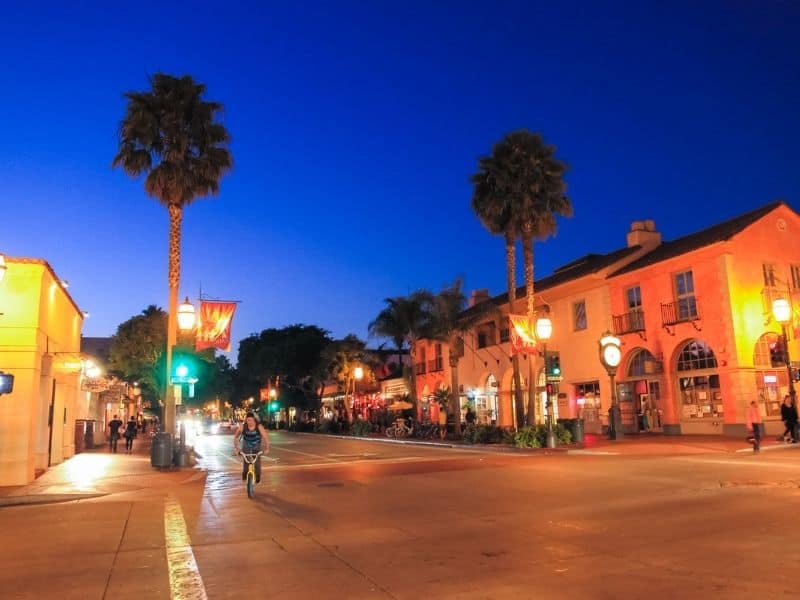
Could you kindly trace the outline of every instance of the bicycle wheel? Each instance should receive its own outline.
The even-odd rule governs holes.
[[[248,471],[246,485],[247,492],[248,498],[253,498],[254,494],[255,486],[255,476],[252,471]]]

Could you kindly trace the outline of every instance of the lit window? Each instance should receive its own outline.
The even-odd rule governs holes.
[[[574,330],[583,330],[587,328],[587,319],[585,301],[582,300],[573,304]]]
[[[691,270],[675,274],[675,283],[677,311],[678,320],[683,321],[697,318],[698,315],[696,299],[694,295],[693,274]]]

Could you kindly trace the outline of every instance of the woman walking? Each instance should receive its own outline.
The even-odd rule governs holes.
[[[747,410],[746,417],[746,425],[752,439],[753,449],[754,453],[760,453],[761,426],[762,420],[756,401],[751,401],[750,405]]]
[[[131,416],[128,421],[126,427],[124,434],[126,442],[126,451],[128,454],[132,453],[133,441],[136,434],[137,424],[136,420]]]

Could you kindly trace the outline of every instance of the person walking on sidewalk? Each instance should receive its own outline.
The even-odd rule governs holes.
[[[747,410],[746,417],[746,423],[748,431],[752,438],[753,449],[754,453],[760,452],[761,427],[762,419],[756,402],[752,400]]]
[[[124,432],[124,436],[126,441],[126,451],[128,454],[132,453],[133,440],[136,435],[137,423],[135,419],[131,416],[128,421],[126,428]]]
[[[783,434],[783,441],[789,443],[797,443],[796,433],[798,421],[798,414],[797,409],[789,395],[785,395],[784,402],[781,408],[781,417],[786,429]]]
[[[117,443],[120,435],[119,430],[123,426],[123,422],[118,418],[118,415],[114,415],[112,420],[108,424],[110,432],[109,441],[109,448],[110,452],[117,453]]]

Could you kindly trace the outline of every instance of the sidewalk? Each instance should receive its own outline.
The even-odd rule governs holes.
[[[141,435],[134,441],[133,454],[126,454],[124,439],[120,440],[117,453],[110,453],[107,444],[82,452],[49,469],[29,485],[0,487],[0,507],[28,504],[38,504],[71,501],[140,490],[162,491],[169,487],[199,480],[205,477],[205,473],[195,468],[184,468],[179,470],[161,471],[154,469],[150,462],[150,437]]]

